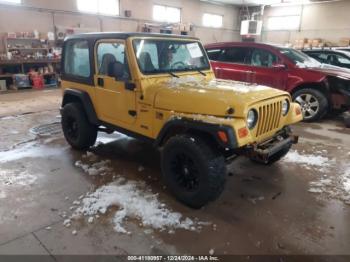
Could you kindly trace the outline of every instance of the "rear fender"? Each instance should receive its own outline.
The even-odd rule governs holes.
[[[82,104],[86,113],[90,123],[93,124],[98,125],[99,122],[92,102],[90,97],[88,93],[80,90],[72,89],[65,89],[63,96],[63,99],[61,107],[63,108],[66,104],[76,102],[78,102]]]

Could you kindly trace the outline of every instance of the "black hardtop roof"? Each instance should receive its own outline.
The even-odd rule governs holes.
[[[114,39],[112,38],[121,39],[126,39],[130,37],[154,37],[165,38],[163,37],[172,38],[182,38],[188,40],[190,39],[199,40],[198,38],[189,36],[179,35],[170,34],[150,33],[141,33],[133,32],[129,33],[121,32],[99,32],[95,33],[89,33],[77,34],[66,37],[65,41],[75,39],[83,39],[96,40],[104,38],[105,39]]]

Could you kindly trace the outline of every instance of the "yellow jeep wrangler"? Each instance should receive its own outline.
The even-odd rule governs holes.
[[[95,143],[98,130],[110,133],[117,131],[133,137],[149,141],[161,151],[161,169],[166,185],[178,200],[193,208],[198,208],[217,198],[223,190],[226,178],[226,163],[237,156],[244,155],[257,162],[267,164],[275,162],[285,155],[298,138],[292,134],[288,126],[302,120],[301,110],[298,104],[292,102],[288,93],[267,87],[238,82],[215,79],[206,54],[202,45],[197,38],[169,35],[133,33],[95,33],[70,36],[65,41],[63,50],[62,73],[63,103],[61,111],[64,136],[70,145],[75,149],[86,150]]]

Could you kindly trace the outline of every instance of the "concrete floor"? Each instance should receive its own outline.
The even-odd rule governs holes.
[[[225,190],[220,199],[199,210],[192,210],[176,202],[162,186],[158,153],[147,144],[115,134],[110,137],[116,141],[108,142],[107,135],[100,135],[99,140],[105,142],[93,150],[100,159],[112,159],[113,173],[121,174],[128,180],[145,181],[147,188],[158,194],[158,198],[170,209],[190,218],[210,222],[198,232],[179,229],[174,232],[147,231],[136,219],[127,220],[126,225],[131,234],[121,234],[114,231],[111,219],[112,209],[91,224],[79,219],[68,229],[63,224],[63,212],[71,214],[72,202],[81,196],[113,180],[111,176],[91,177],[75,166],[75,162],[82,159],[83,154],[70,149],[60,132],[51,137],[36,137],[28,131],[32,127],[59,121],[60,89],[43,92],[30,92],[0,95],[0,254],[49,254],[54,261],[61,254],[209,254],[210,250],[217,255],[229,254],[242,255],[246,254],[257,255],[350,255],[350,194],[343,178],[349,167],[350,148],[349,129],[344,128],[342,122],[337,120],[325,120],[317,124],[299,124],[293,129],[302,137],[293,152],[302,155],[318,154],[329,160],[325,168],[321,166],[309,166],[285,160],[269,167],[261,167],[245,159],[239,159],[229,166],[230,176]],[[311,193],[311,185],[323,179],[329,180],[320,193]],[[76,230],[77,234],[73,235],[71,230]],[[138,170],[140,166],[144,167],[143,171]]]

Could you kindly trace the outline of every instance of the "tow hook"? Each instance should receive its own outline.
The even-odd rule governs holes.
[[[284,137],[280,135],[279,136],[278,135],[276,139],[279,141],[285,140],[284,139]]]

